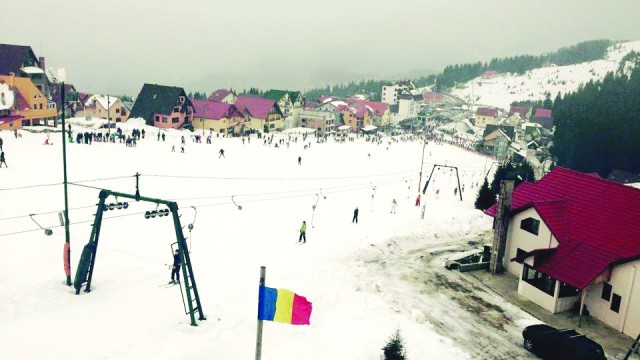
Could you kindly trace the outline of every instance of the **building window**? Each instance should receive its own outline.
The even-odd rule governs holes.
[[[162,122],[165,123],[169,122],[168,121],[167,117],[162,116],[164,117],[162,117]]]
[[[115,111],[116,113],[120,113],[120,109],[116,109]]]
[[[610,309],[615,312],[618,313],[620,308],[621,300],[621,296],[618,296],[620,295],[614,293],[611,299],[611,304]]]
[[[180,108],[178,107],[174,107],[173,112],[180,112]]]
[[[568,284],[561,282],[560,283],[559,294],[559,298],[570,297],[576,297],[579,291],[575,288]]]
[[[522,264],[524,260],[523,256],[527,253],[527,252],[519,248],[517,249],[516,258],[517,258],[516,260],[517,262]]]
[[[610,301],[611,297],[612,290],[612,286],[609,283],[605,282],[604,281],[601,295],[601,299],[605,300],[606,301]]]
[[[116,122],[119,123],[117,122],[121,122],[121,118],[116,118]]]
[[[179,123],[179,117],[173,117],[172,119],[172,123]]]
[[[159,116],[155,116],[155,122],[160,122],[160,117]]]
[[[540,221],[532,218],[527,218],[523,220],[522,219],[520,226],[520,228],[532,234],[537,235],[538,235]]]
[[[534,269],[529,265],[525,263],[523,269],[522,280],[551,296],[553,296],[555,291],[555,279],[554,279],[548,275],[538,271]]]

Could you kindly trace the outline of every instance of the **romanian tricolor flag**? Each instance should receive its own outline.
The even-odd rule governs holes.
[[[274,321],[296,325],[309,325],[312,308],[312,303],[305,298],[285,289],[278,289],[260,286],[259,293],[259,300],[258,319],[263,320]]]

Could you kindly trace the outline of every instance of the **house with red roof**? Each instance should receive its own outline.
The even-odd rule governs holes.
[[[497,124],[497,110],[493,108],[483,107],[478,107],[475,114],[476,118],[475,122],[475,126],[481,128],[485,128],[487,124]]]
[[[439,104],[444,101],[444,97],[443,94],[435,92],[424,92],[423,95],[423,100],[425,104],[430,105],[435,105]]]
[[[192,99],[191,101],[194,107],[194,119],[193,126],[195,131],[200,130],[214,131],[223,134],[228,132],[240,123],[243,123],[245,118],[241,112],[236,109],[235,105],[222,102],[217,102],[206,100],[202,100]]]
[[[351,132],[356,132],[360,130],[364,127],[368,125],[372,125],[371,120],[371,114],[369,109],[364,104],[358,103],[353,103],[350,105],[337,107],[341,114],[343,125],[349,126]]]
[[[508,272],[520,278],[517,293],[553,313],[567,311],[579,303],[584,304],[592,316],[623,333],[635,338],[640,332],[640,234],[640,190],[600,178],[597,174],[585,174],[557,166],[535,184],[524,182],[514,190],[510,210],[504,258],[498,260]],[[496,217],[497,204],[485,211],[488,215]]]
[[[12,72],[9,76],[0,75],[0,84],[4,84],[9,91],[13,93],[12,106],[9,107],[7,102],[4,106],[10,113],[11,117],[3,119],[3,128],[8,127],[12,129],[16,128],[16,121],[20,119],[22,126],[32,126],[53,125],[57,115],[56,105],[53,101],[49,101],[46,97],[33,82],[29,77],[17,77]],[[9,98],[5,94],[5,101]],[[21,118],[16,117],[21,115]]]
[[[486,79],[495,77],[499,75],[499,72],[495,70],[487,70],[482,74],[482,78]]]
[[[391,116],[389,104],[382,102],[380,102],[365,100],[347,99],[349,104],[350,105],[357,104],[361,104],[365,106],[369,111],[372,125],[379,127],[385,126],[389,124]]]
[[[548,109],[541,108],[537,108],[533,117],[531,121],[532,122],[540,124],[544,128],[548,130],[552,128],[553,126],[552,110]]]
[[[221,103],[232,104],[234,103],[237,97],[232,91],[225,89],[219,89],[215,91],[209,96],[207,100],[209,101]]]
[[[244,123],[234,124],[236,133],[248,130],[253,130],[262,132],[279,131],[284,128],[283,114],[275,100],[257,97],[239,96],[234,104],[237,109],[245,118]]]

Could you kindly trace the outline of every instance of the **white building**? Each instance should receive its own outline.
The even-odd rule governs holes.
[[[552,313],[563,312],[582,302],[592,316],[623,333],[635,338],[640,332],[640,250],[640,190],[602,179],[596,175],[579,173],[571,170],[557,167],[534,184],[523,182],[513,193],[504,257],[497,259],[507,271],[519,277],[518,293]],[[489,215],[496,216],[496,205],[486,211]]]
[[[386,85],[382,87],[381,94],[381,101],[388,104],[396,104],[400,98],[401,95],[411,95],[413,90],[415,90],[415,85],[410,81],[403,81],[390,85]]]

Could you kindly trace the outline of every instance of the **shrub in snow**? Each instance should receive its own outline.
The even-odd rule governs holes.
[[[402,336],[401,338],[399,328],[390,338],[387,344],[382,349],[384,353],[384,360],[406,360],[406,353],[404,347],[404,342]]]

